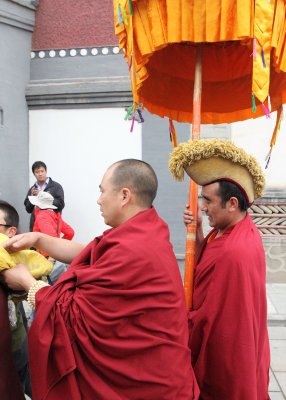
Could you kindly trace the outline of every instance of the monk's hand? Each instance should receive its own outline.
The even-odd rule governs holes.
[[[16,267],[3,270],[2,273],[4,280],[8,287],[14,290],[24,290],[28,292],[32,284],[36,281],[31,274],[29,270],[24,264],[20,263],[16,265]]]
[[[194,218],[192,213],[189,209],[189,204],[186,204],[186,208],[183,213],[183,219],[185,226],[186,226],[191,223],[193,222]]]
[[[189,210],[189,204],[186,204],[186,209],[184,210],[183,217],[184,224],[187,226],[189,224],[193,222],[194,218],[192,211]],[[198,204],[197,211],[197,229],[202,227],[202,213],[199,202]]]
[[[3,247],[10,253],[16,252],[21,250],[28,249],[31,247],[36,247],[36,244],[39,237],[39,233],[35,232],[29,232],[31,233],[27,233],[16,235],[8,240],[6,242],[2,243],[2,248]]]

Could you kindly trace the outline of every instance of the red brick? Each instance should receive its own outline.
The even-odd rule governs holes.
[[[40,0],[36,15],[35,27],[32,40],[32,50],[47,49],[51,49],[100,46],[107,45],[118,45],[118,40],[114,32],[113,0]]]

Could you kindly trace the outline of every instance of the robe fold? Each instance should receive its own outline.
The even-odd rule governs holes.
[[[169,239],[169,231],[167,225],[158,216],[154,208],[141,212],[118,227],[106,231],[92,242],[77,256],[68,269],[54,286],[42,288],[36,294],[36,316],[29,333],[30,366],[33,389],[33,400],[86,399],[94,400],[147,399],[198,399],[198,389],[191,365],[191,353],[188,347],[188,314],[186,308],[182,283],[177,263]]]
[[[214,230],[206,237],[197,256],[196,262],[194,284],[193,309],[189,315],[189,324],[190,334],[189,345],[192,351],[192,362],[203,400],[268,400],[268,393],[270,354],[267,327],[266,272],[264,251],[260,234],[248,214],[245,218],[227,231],[220,237],[207,242]]]
[[[1,356],[0,363],[0,396],[1,400],[25,400],[25,398],[20,382],[12,355],[12,344],[11,331],[9,322],[8,311],[8,302],[6,294],[0,285],[0,352]]]

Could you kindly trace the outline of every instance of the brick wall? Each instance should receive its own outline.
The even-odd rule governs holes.
[[[36,15],[36,21],[32,41],[32,50],[43,49],[49,49],[98,46],[107,45],[116,45],[118,41],[114,33],[113,0],[40,0]]]

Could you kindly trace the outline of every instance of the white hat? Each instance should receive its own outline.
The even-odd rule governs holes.
[[[42,191],[41,190],[37,196],[28,196],[29,200],[32,204],[36,206],[40,209],[57,209],[57,206],[54,206],[53,203],[54,198],[50,193]]]

